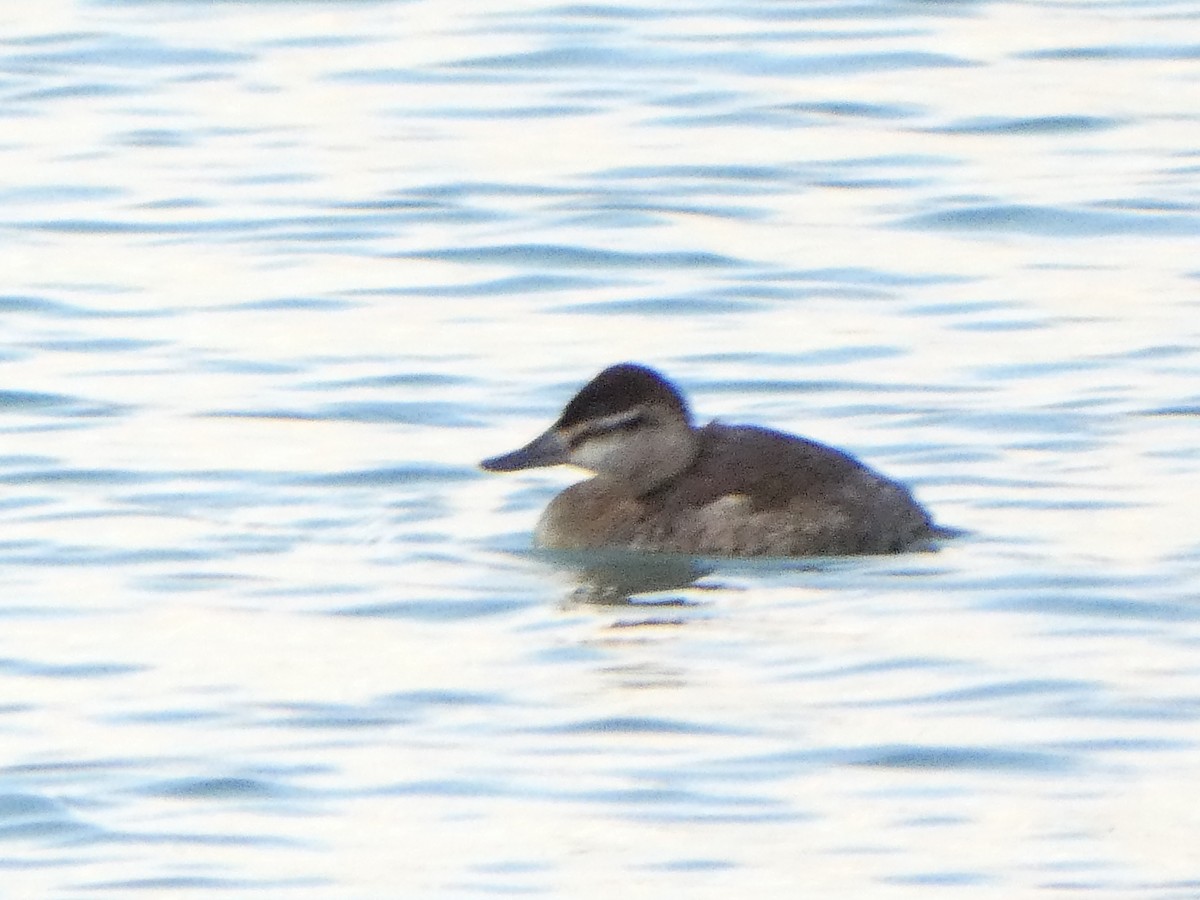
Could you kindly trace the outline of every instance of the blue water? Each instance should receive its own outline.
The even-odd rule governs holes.
[[[0,894],[6,897],[887,897],[1200,897],[1200,830],[1200,247],[1198,11],[1184,2],[724,3],[708,6],[377,3],[54,2],[0,10],[0,523]],[[700,417],[764,423],[844,447],[909,485],[941,521],[967,532],[937,552],[883,559],[718,563],[694,584],[619,599],[578,590],[572,563],[528,550],[536,514],[572,473],[482,474],[475,462],[532,438],[603,365],[630,358],[660,367],[686,389]],[[673,572],[622,568],[635,585],[667,586]]]

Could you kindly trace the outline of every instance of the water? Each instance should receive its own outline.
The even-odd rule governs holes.
[[[0,322],[0,517],[0,865],[4,897],[459,897],[526,894],[571,897],[1199,897],[1200,589],[1200,350],[1197,11],[1173,2],[1010,3],[724,3],[708,6],[379,3],[10,3],[0,14]],[[684,386],[701,416],[765,423],[846,447],[911,486],[941,521],[970,532],[937,553],[811,564],[726,564],[689,587],[613,605],[581,602],[567,570],[526,550],[535,515],[571,473],[485,476],[474,463],[527,440],[602,366],[629,358],[661,367]]]

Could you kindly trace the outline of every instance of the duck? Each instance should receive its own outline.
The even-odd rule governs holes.
[[[565,464],[591,472],[592,477],[568,487],[553,498],[536,523],[533,542],[539,548],[571,551],[613,549],[721,557],[800,557],[887,554],[930,548],[936,539],[948,535],[902,484],[888,478],[847,453],[812,440],[757,425],[696,424],[684,395],[667,377],[645,365],[627,362],[606,367],[574,395],[555,422],[543,433],[517,450],[483,460],[480,467],[488,472],[509,472]]]

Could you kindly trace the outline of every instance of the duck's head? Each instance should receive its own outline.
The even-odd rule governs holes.
[[[546,432],[516,451],[482,461],[483,469],[500,472],[568,463],[627,483],[636,494],[648,492],[687,468],[698,453],[698,441],[686,402],[678,390],[658,372],[638,364],[622,363],[605,369],[577,393],[557,420]]]

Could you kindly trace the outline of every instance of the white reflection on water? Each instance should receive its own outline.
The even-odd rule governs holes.
[[[702,10],[483,3],[466,13],[427,3],[283,4],[39,3],[0,11],[2,287],[0,506],[0,868],[12,896],[246,893],[355,897],[543,893],[565,896],[874,896],[1194,896],[1198,646],[1197,233],[1193,11],[1176,4],[727,4]],[[940,520],[969,532],[936,553],[868,560],[719,565],[695,586],[612,605],[580,602],[562,568],[527,551],[533,520],[570,472],[489,478],[475,461],[538,431],[595,370],[624,358],[658,365],[682,383],[700,415],[765,423],[845,447],[910,484]]]

